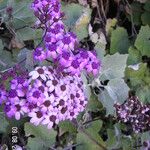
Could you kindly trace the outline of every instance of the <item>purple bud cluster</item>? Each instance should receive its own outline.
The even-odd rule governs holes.
[[[126,100],[123,104],[118,104],[120,103],[115,104],[116,111],[118,119],[119,120],[127,124],[129,124],[131,125],[134,132],[136,133],[144,131],[150,130],[150,105],[148,104],[142,104],[138,98],[139,97],[133,96],[132,96]]]
[[[83,111],[87,103],[87,100],[84,94],[83,87],[83,83],[80,77],[75,75],[73,76],[64,73],[58,74],[54,68],[50,66],[48,67],[45,66],[41,67],[37,67],[27,75],[28,74],[22,73],[21,75],[16,73],[11,76],[9,70],[7,79],[4,74],[2,76],[3,79],[4,77],[7,82],[8,89],[5,84],[1,84],[0,91],[0,103],[4,105],[4,111],[9,118],[14,118],[18,120],[22,117],[27,116],[31,118],[29,121],[35,125],[43,124],[41,125],[47,125],[48,128],[52,128],[56,124],[57,124],[61,121],[67,120],[71,120],[77,117],[78,114]]]
[[[91,73],[95,75],[98,73],[100,66],[100,61],[97,59],[95,51],[87,51],[86,49],[78,48],[79,43],[77,38],[75,34],[71,32],[66,32],[65,29],[64,25],[61,19],[65,15],[61,12],[61,8],[60,3],[58,0],[34,0],[33,4],[32,2],[32,7],[34,11],[35,16],[38,18],[37,25],[41,27],[42,27],[45,32],[43,36],[43,46],[41,47],[37,47],[34,51],[34,58],[37,60],[42,61],[48,59],[53,59],[55,63],[58,67],[59,71],[63,71],[67,73],[74,74],[80,74],[82,70],[86,70],[89,73]]]

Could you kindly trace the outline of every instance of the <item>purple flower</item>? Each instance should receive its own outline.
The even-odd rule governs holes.
[[[132,96],[126,100],[123,104],[116,103],[114,106],[116,109],[117,116],[118,120],[123,121],[121,122],[126,123],[131,126],[134,132],[136,133],[145,131],[150,130],[150,106],[145,104],[145,105],[141,103],[137,96]]]
[[[27,93],[27,100],[31,103],[38,104],[36,105],[41,105],[43,102],[45,97],[43,93],[41,92],[42,91],[36,88],[31,87],[31,88]]]
[[[70,73],[71,74],[75,74],[79,75],[81,72],[80,64],[79,60],[75,58],[76,59],[74,59],[71,61],[71,65],[66,69],[65,70],[65,71]]]
[[[68,52],[63,52],[62,55],[60,55],[58,59],[59,59],[59,62],[61,66],[66,67],[70,66],[71,64],[71,60],[72,62],[73,56]]]
[[[98,74],[100,66],[100,62],[95,60],[96,61],[91,61],[85,66],[85,70],[86,69],[88,73],[91,73],[96,76]]]
[[[46,55],[43,49],[44,48],[39,47],[35,49],[33,53],[34,59],[37,60],[42,61],[46,59]]]
[[[31,71],[29,74],[29,76],[32,77],[30,78],[34,80],[37,79],[41,79],[45,81],[46,81],[47,75],[48,77],[47,72],[47,68],[43,66],[44,67],[36,67],[35,70]]]
[[[12,104],[19,101],[19,96],[22,96],[22,92],[19,92],[15,89],[10,89],[8,93],[7,101],[12,103]]]
[[[45,117],[43,121],[42,122],[43,125],[47,125],[47,128],[50,129],[52,128],[54,124],[58,124],[59,122],[58,113],[54,111],[52,112],[51,112],[47,115],[45,115]]]
[[[45,117],[44,118],[45,114],[40,110],[36,110],[38,111],[33,111],[28,114],[29,117],[31,117],[30,122],[34,124],[36,126],[40,124],[43,120]]]
[[[4,108],[4,112],[6,113],[7,117],[12,118],[15,116],[16,111],[16,107],[15,106],[10,104],[6,104]]]
[[[20,120],[22,114],[22,117],[26,112],[27,114],[28,110],[26,104],[26,100],[20,100],[20,102],[16,103],[15,106],[16,110],[15,108],[15,114],[14,115],[16,120]]]

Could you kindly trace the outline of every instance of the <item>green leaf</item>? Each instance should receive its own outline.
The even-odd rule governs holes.
[[[142,4],[141,4],[137,2],[133,2],[131,5],[131,9],[132,13],[131,11],[132,15],[130,14],[129,13],[128,17],[131,22],[132,20],[135,25],[141,25],[141,12],[143,11],[142,8]]]
[[[28,135],[33,135],[36,137],[32,139],[36,139],[39,140],[39,144],[43,145],[47,147],[50,147],[53,143],[54,145],[56,134],[56,132],[52,129],[48,130],[45,126],[35,126],[30,123],[25,123],[25,134]]]
[[[103,60],[104,56],[106,53],[105,48],[103,48],[107,45],[105,44],[101,45],[103,44],[99,42],[95,45],[94,50],[96,50],[97,55],[101,62]]]
[[[99,79],[102,80],[108,80],[118,78],[122,78],[124,77],[124,73],[126,65],[126,63],[128,55],[126,54],[122,55],[124,54],[119,54],[117,53],[113,55],[106,55],[106,57],[104,57],[103,61],[102,70],[101,68]]]
[[[80,132],[77,136],[77,142],[81,145],[79,145],[75,148],[78,150],[104,150],[90,140],[85,134],[81,133]]]
[[[77,145],[77,150],[103,150],[103,148],[99,146],[99,145],[92,141],[94,140],[101,145],[105,146],[105,144],[98,133],[101,128],[102,124],[103,123],[99,120],[97,121],[95,121],[90,124],[92,125],[88,127],[90,128],[85,129],[86,133],[81,130],[77,135],[77,144],[81,144],[78,146]],[[90,135],[90,139],[89,137]]]
[[[111,126],[111,128],[108,128],[107,131],[108,138],[107,141],[107,148],[111,150],[114,149],[129,150],[133,150],[133,139],[129,136],[124,136],[121,131],[122,126],[121,128],[120,123],[118,123],[116,124]]]
[[[22,39],[20,40],[25,41],[35,39],[35,32],[32,28],[26,27],[21,29],[20,29],[15,33],[18,35],[18,39]]]
[[[30,25],[34,24],[35,20],[35,18],[31,9],[31,0],[27,0],[25,1],[16,1],[10,4],[11,5],[12,5],[14,11],[13,12],[13,27],[16,29],[21,28],[27,25],[28,26],[32,26]]]
[[[128,94],[129,88],[126,83],[125,83],[123,79],[119,79],[115,78],[117,79],[113,79],[109,81],[107,86],[105,86],[105,90],[101,92],[99,96],[99,100],[101,101],[103,105],[106,109],[106,111],[107,115],[111,114],[114,115],[115,113],[114,104],[117,102],[122,103],[128,98]]]
[[[150,85],[146,85],[141,87],[140,87],[136,89],[136,94],[142,102],[146,103],[150,103],[150,91],[149,93],[150,89]]]
[[[85,8],[84,7],[83,12],[79,19],[77,20],[73,30],[76,34],[79,39],[80,40],[88,36],[88,25],[90,21],[91,17],[91,9],[87,8]]]
[[[30,123],[25,123],[25,134],[28,135],[32,135],[36,136],[34,138],[30,138],[30,140],[28,144],[27,145],[29,149],[33,150],[34,145],[37,141],[37,145],[40,147],[39,149],[36,150],[42,150],[40,149],[41,147],[47,147],[48,150],[48,147],[53,146],[51,145],[55,143],[56,132],[53,129],[49,130],[44,126],[35,126]]]
[[[107,143],[108,150],[109,149],[117,149],[118,147],[118,143],[116,142],[116,138],[114,129],[107,129],[108,138]]]
[[[128,83],[131,88],[132,86],[132,90],[135,90],[137,95],[142,100],[140,101],[146,102],[150,102],[150,98],[148,90],[149,92],[150,88],[150,80],[149,75],[150,77],[149,67],[148,69],[147,64],[142,63],[138,65],[140,66],[139,67],[138,70],[135,70],[131,68],[127,68],[126,71],[126,80],[130,81]]]
[[[102,105],[101,104],[98,100],[98,97],[96,95],[92,94],[88,102],[87,106],[87,110],[88,110],[92,112],[96,112],[102,109]]]
[[[129,55],[127,60],[127,64],[130,65],[137,64],[141,62],[142,58],[141,59],[141,54],[139,50],[133,47],[130,47],[128,51]]]
[[[30,50],[26,48],[24,48],[21,50],[20,51],[17,57],[19,62],[25,59],[26,59],[21,65],[24,69],[28,69],[28,71],[34,70],[33,69],[34,64],[33,61],[33,52]]]
[[[64,132],[68,132],[67,131],[71,133],[76,133],[77,132],[77,128],[75,126],[72,122],[66,120],[66,121],[61,122],[60,121],[59,126]]]
[[[150,13],[147,11],[145,11],[141,16],[141,18],[143,25],[150,25]]]
[[[110,50],[110,54],[114,54],[114,53],[118,52],[122,54],[126,54],[128,51],[128,49],[130,45],[127,32],[124,28],[120,27],[119,26],[116,30],[112,31],[111,38]]]
[[[83,88],[84,86],[84,92],[87,98],[90,99],[91,94],[91,90],[89,84],[88,86],[88,81],[87,76],[83,73],[81,73],[81,77],[84,84]]]
[[[62,10],[65,14],[65,18],[64,22],[67,27],[69,28],[73,28],[79,18],[81,17],[83,10],[84,6],[83,8],[81,5],[73,3],[70,4],[62,3]]]
[[[0,123],[1,121],[0,128],[0,133],[5,133],[7,130],[7,128],[9,124],[7,120],[6,119],[4,112],[0,112]]]
[[[117,19],[116,18],[110,19],[111,18],[107,19],[106,28],[105,26],[107,34],[110,35],[111,35],[112,31],[113,31],[115,26],[116,26],[117,22]]]
[[[142,26],[135,42],[135,45],[137,49],[139,49],[143,57],[144,54],[145,55],[149,57],[150,57],[150,49],[149,51],[150,43],[150,28],[147,24],[147,26]]]
[[[129,137],[122,137],[121,142],[123,150],[133,150],[133,146],[132,139]]]
[[[12,57],[11,53],[5,50],[4,49],[0,56],[0,60],[5,64],[3,66],[0,62],[0,70],[2,70],[10,67],[14,65],[13,57]],[[4,56],[5,56],[5,57],[4,58]]]
[[[78,4],[72,3],[70,4],[62,3],[62,10],[65,14],[65,20],[63,21],[67,27],[68,29],[72,29],[72,31],[74,31],[80,40],[88,36],[88,25],[90,21],[91,15],[91,9],[87,7],[86,8]]]
[[[96,120],[98,121],[93,121],[86,130],[94,139],[98,141],[98,143],[100,143],[101,145],[102,140],[99,134],[98,133],[100,130],[102,126],[102,121],[100,120]]]
[[[41,141],[37,138],[31,138],[31,136],[28,140],[28,142],[27,146],[28,150],[47,150],[50,148],[46,146],[45,146],[42,141]]]
[[[141,19],[143,24],[146,25],[148,25],[146,24],[150,25],[150,17],[149,13],[150,7],[150,1],[147,1],[144,6],[144,8],[145,12],[142,14]]]

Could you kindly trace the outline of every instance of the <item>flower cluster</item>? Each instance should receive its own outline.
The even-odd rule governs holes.
[[[71,74],[80,74],[81,71],[84,70],[95,75],[98,73],[100,65],[100,61],[97,59],[95,51],[88,51],[85,49],[78,48],[78,40],[75,34],[71,32],[66,32],[65,29],[64,25],[61,19],[64,15],[61,11],[60,6],[60,2],[57,0],[34,0],[33,4],[32,2],[32,7],[34,11],[35,16],[38,18],[38,25],[39,25],[43,28],[45,32],[43,36],[43,47],[37,47],[34,51],[34,58],[37,60],[42,61],[46,59],[53,59],[57,65],[59,70],[60,71],[64,71]]]
[[[64,15],[60,10],[60,2],[57,0],[34,0],[32,6],[35,15],[38,19],[36,25],[41,27],[45,31],[44,33],[42,42],[43,46],[39,47],[39,46],[36,47],[33,53],[35,60],[42,61],[51,59],[53,62],[53,66],[42,66],[36,67],[32,72],[25,71],[20,68],[15,67],[5,72],[1,75],[0,94],[0,104],[3,104],[4,108],[4,111],[9,118],[14,118],[18,120],[22,117],[26,116],[30,117],[30,122],[36,125],[42,124],[43,125],[47,125],[48,128],[52,128],[56,124],[57,124],[61,121],[67,120],[71,120],[77,117],[78,114],[83,111],[87,103],[87,99],[84,94],[83,83],[81,77],[81,71],[84,70],[95,75],[99,72],[100,63],[96,56],[96,53],[93,51],[89,51],[80,48],[76,48],[78,43],[76,35],[74,33],[65,31],[64,25],[61,19]]]
[[[119,120],[125,123],[127,123],[131,125],[133,129],[133,131],[137,133],[140,132],[148,130],[150,130],[150,105],[142,104],[139,99],[135,96],[131,96],[128,100],[124,102],[126,103],[120,104],[115,104],[116,111],[118,119]]]
[[[75,75],[73,76],[64,73],[58,74],[54,68],[50,66],[48,67],[45,66],[41,67],[37,67],[27,75],[22,73],[21,75],[17,74],[12,78],[8,77],[4,80],[7,80],[9,85],[8,89],[1,85],[0,102],[5,104],[4,109],[6,115],[10,118],[14,117],[18,120],[24,116],[28,116],[32,119],[29,121],[35,125],[43,124],[48,126],[48,128],[52,128],[54,124],[58,124],[60,121],[69,120],[76,118],[79,113],[84,110],[87,103],[87,100],[84,94],[83,87],[83,83],[80,77]],[[8,73],[10,76],[10,71]],[[4,75],[1,77],[4,78]]]
[[[27,107],[25,106],[26,100],[26,93],[28,89],[29,81],[27,80],[28,74],[20,68],[13,68],[9,70],[8,71],[1,75],[2,82],[0,86],[1,86],[0,91],[0,104],[4,104],[4,110],[6,114],[9,118],[15,117],[18,121],[20,119],[21,115],[24,115],[27,111]]]
[[[79,113],[84,110],[87,101],[84,95],[83,88],[83,83],[80,77],[76,76],[72,76],[65,74],[60,74],[58,75],[56,71],[51,67],[46,68],[48,67],[42,66],[44,67],[36,67],[34,71],[30,72],[30,76],[29,81],[33,84],[30,84],[29,90],[27,94],[27,98],[29,105],[36,105],[36,107],[30,111],[29,115],[31,118],[31,122],[35,124],[36,125],[40,123],[45,124],[50,128],[55,124],[57,124],[61,121],[67,120],[71,120],[74,118],[76,118]]]

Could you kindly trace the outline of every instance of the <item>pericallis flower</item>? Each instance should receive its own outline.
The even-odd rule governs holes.
[[[39,47],[35,49],[33,53],[34,57],[35,60],[42,61],[46,59],[46,55],[43,49],[44,48]]]
[[[118,119],[119,120],[123,122],[131,125],[134,132],[138,133],[139,132],[150,130],[150,105],[142,104],[138,98],[139,97],[133,96],[126,100],[123,104],[116,103],[115,106]]]
[[[66,32],[65,27],[61,19],[64,15],[61,11],[60,6],[60,2],[57,0],[34,0],[32,4],[32,8],[36,17],[38,18],[38,22],[36,26],[40,28],[41,27],[44,31],[42,39],[42,47],[38,46],[34,49],[33,54],[33,59],[39,61],[43,61],[47,59],[51,59],[54,63],[54,67],[50,66],[43,66],[37,67],[29,73],[16,66],[15,68],[11,69],[5,73],[1,76],[2,80],[2,85],[4,85],[4,88],[0,88],[0,104],[4,104],[4,111],[9,118],[15,118],[18,120],[22,117],[26,116],[30,117],[30,122],[36,125],[45,125],[50,128],[57,124],[61,121],[67,120],[71,120],[77,117],[80,112],[84,111],[87,103],[87,99],[84,93],[83,83],[80,74],[84,70],[95,75],[98,73],[101,64],[97,58],[95,52],[89,51],[85,49],[76,48],[79,43],[77,38],[75,34],[71,32]]]
[[[46,77],[41,78],[40,76],[35,79],[35,78],[30,77],[29,79],[31,83],[30,88],[30,89],[34,91],[29,91],[29,93],[30,97],[27,96],[27,102],[33,104],[36,102],[36,110],[34,106],[34,112],[30,111],[29,116],[30,118],[31,116],[31,122],[36,125],[42,124],[47,125],[48,128],[51,128],[54,124],[58,124],[61,121],[76,118],[79,113],[83,111],[87,103],[87,100],[84,94],[82,81],[80,77],[75,75],[73,76],[68,75],[61,73],[63,74],[58,74],[56,70],[54,68],[50,67],[45,67],[44,65],[45,70],[43,67],[38,67],[34,70],[43,69],[46,72],[42,75]]]
[[[47,59],[52,58],[57,64],[58,69],[61,73],[63,71],[67,73],[79,75],[83,70],[87,70],[85,71],[90,74],[97,75],[99,71],[100,66],[101,66],[100,62],[97,58],[97,57],[93,52],[85,50],[86,49],[78,49],[76,45],[79,45],[77,37],[73,32],[66,32],[65,30],[65,26],[61,19],[62,19],[63,16],[61,11],[60,2],[57,0],[34,0],[33,4],[32,2],[32,7],[35,15],[38,19],[43,24],[42,28],[44,29],[43,44],[43,48],[36,48],[34,51],[34,57],[36,60],[43,61]]]
[[[87,99],[85,96],[83,88],[83,83],[80,76],[76,75],[70,75],[63,72],[58,72],[54,67],[50,66],[44,66],[40,67],[37,67],[27,75],[23,75],[17,74],[13,79],[11,76],[9,83],[9,88],[5,90],[5,88],[1,85],[1,97],[4,101],[3,100],[4,106],[4,111],[9,118],[14,118],[18,120],[23,117],[26,116],[30,117],[30,122],[36,125],[45,125],[50,128],[57,124],[61,121],[67,120],[71,120],[77,117],[77,115],[85,109],[87,103]]]

